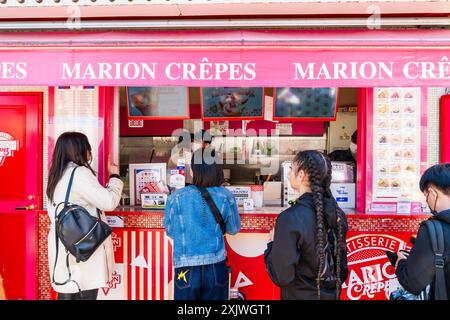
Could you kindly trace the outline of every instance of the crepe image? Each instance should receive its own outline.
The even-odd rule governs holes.
[[[378,93],[377,97],[380,99],[384,99],[388,98],[388,94],[387,90],[380,90]]]
[[[381,121],[378,123],[378,127],[381,128],[386,128],[388,127],[388,123],[385,121]]]
[[[385,150],[381,150],[377,152],[377,155],[379,159],[386,159],[386,152]]]
[[[387,171],[388,171],[386,166],[383,165],[378,167],[378,171],[381,173],[387,173]]]
[[[407,144],[411,144],[415,142],[414,137],[410,136],[408,136],[404,139],[404,143]]]
[[[400,97],[400,95],[398,91],[394,91],[391,96],[391,99],[399,99]]]
[[[412,93],[408,91],[408,92],[405,93],[404,98],[407,99],[413,99],[414,97],[413,93]]]
[[[393,121],[391,127],[394,129],[400,129],[401,127],[401,122],[399,121]]]
[[[415,154],[414,151],[410,150],[406,150],[403,154],[403,157],[409,159],[414,158]]]
[[[404,110],[405,113],[414,113],[415,111],[415,107],[410,105],[408,106],[406,106]]]
[[[385,135],[381,135],[378,140],[378,141],[380,144],[384,144],[387,143],[387,137]]]
[[[411,120],[408,120],[407,122],[406,120],[405,127],[410,128],[414,128],[415,126],[415,122]]]
[[[400,150],[396,150],[394,153],[394,157],[396,158],[400,158],[402,155],[402,151]]]
[[[386,188],[389,187],[389,180],[386,178],[379,178],[377,181],[377,186],[382,188]]]
[[[395,188],[399,188],[401,185],[400,179],[393,179],[391,182],[391,187]]]
[[[392,144],[396,144],[397,145],[401,143],[401,136],[399,135],[393,135],[391,139]]]
[[[399,105],[395,105],[391,107],[391,112],[395,114],[401,113],[400,112],[400,107]]]
[[[382,114],[387,112],[388,110],[389,109],[387,104],[383,104],[385,105],[378,107],[377,111]]]

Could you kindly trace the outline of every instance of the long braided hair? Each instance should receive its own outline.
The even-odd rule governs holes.
[[[317,296],[320,300],[320,285],[321,277],[325,267],[325,242],[327,238],[327,232],[325,225],[324,197],[328,198],[332,196],[330,188],[332,175],[332,168],[331,163],[328,157],[322,153],[314,150],[299,152],[293,160],[297,165],[297,175],[299,171],[304,171],[308,177],[313,198],[313,201],[316,213],[317,233],[316,251],[319,261],[316,280]],[[336,299],[340,299],[340,294],[342,285],[341,276],[341,267],[342,255],[346,253],[346,246],[344,236],[344,220],[343,213],[336,204],[337,222],[337,238],[334,246],[336,249],[335,265],[336,279]]]

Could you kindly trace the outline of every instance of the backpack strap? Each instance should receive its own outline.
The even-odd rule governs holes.
[[[82,294],[79,286],[77,282],[73,280],[71,280],[71,272],[69,262],[69,252],[67,252],[66,259],[66,265],[68,272],[69,275],[67,280],[63,282],[60,283],[55,281],[55,273],[58,259],[59,247],[59,239],[57,230],[59,225],[57,216],[58,210],[61,204],[65,204],[64,205],[65,208],[67,206],[69,202],[69,198],[73,182],[74,174],[78,166],[73,169],[73,170],[71,174],[64,202],[59,203],[55,210],[55,235],[56,255],[54,265],[52,278],[52,282],[57,285],[64,285],[72,281],[77,285],[80,294]]]
[[[78,166],[74,168],[71,174],[68,186],[66,193],[65,199],[64,203],[66,207],[67,206],[69,202],[69,198],[73,182],[74,176],[76,169],[80,166]]]
[[[214,217],[216,221],[220,226],[223,235],[224,234],[226,233],[226,225],[222,216],[219,210],[216,205],[207,189],[203,187],[196,186],[197,188],[201,193],[204,200],[205,200],[214,216]]]
[[[439,220],[427,220],[425,225],[429,233],[432,247],[435,258],[435,283],[434,294],[435,300],[447,300],[447,292],[445,278],[444,267],[445,263],[443,255],[444,251],[444,238],[442,226]]]

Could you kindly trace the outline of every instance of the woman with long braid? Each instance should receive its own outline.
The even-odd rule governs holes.
[[[300,197],[295,201],[291,203],[291,207],[281,213],[277,219],[274,231],[271,235],[265,255],[266,268],[273,282],[281,288],[281,299],[304,299],[308,300],[319,299],[328,300],[339,299],[342,285],[348,276],[347,261],[347,252],[345,238],[348,227],[345,215],[337,204],[330,191],[331,177],[332,170],[330,161],[327,156],[317,151],[302,151],[297,154],[292,164],[289,176],[290,185],[300,193]]]

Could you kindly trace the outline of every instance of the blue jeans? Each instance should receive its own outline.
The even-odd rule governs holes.
[[[228,300],[228,293],[229,285],[228,270],[225,259],[224,261],[209,265],[175,268],[174,281],[174,300]]]

